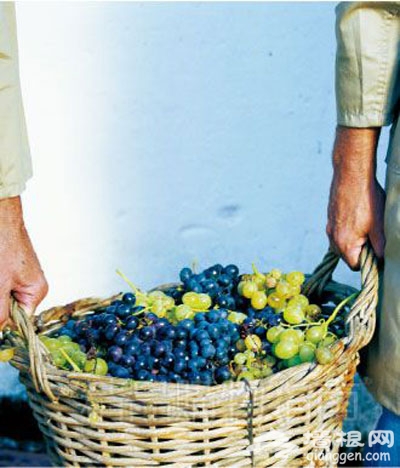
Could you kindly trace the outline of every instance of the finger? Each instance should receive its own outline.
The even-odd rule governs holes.
[[[48,284],[43,274],[28,286],[17,287],[13,289],[13,296],[17,301],[25,310],[28,314],[32,314],[47,294],[48,290]]]
[[[0,330],[2,330],[6,325],[9,319],[10,315],[10,292],[8,291],[6,292],[0,293]]]
[[[357,245],[359,246],[348,247],[344,249],[343,248],[342,257],[344,260],[353,271],[358,271],[360,268],[360,259],[362,247],[362,245]]]

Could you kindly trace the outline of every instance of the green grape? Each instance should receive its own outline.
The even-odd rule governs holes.
[[[237,353],[234,357],[234,362],[239,365],[244,365],[247,359],[246,355],[242,353]]]
[[[320,317],[321,313],[322,312],[320,307],[319,306],[314,304],[311,304],[307,306],[305,311],[306,315],[309,319],[314,321],[318,319]]]
[[[290,340],[286,340],[284,341],[280,341],[276,344],[275,349],[275,356],[281,359],[289,359],[297,354],[299,350],[299,345],[295,342]]]
[[[290,293],[290,285],[285,281],[280,281],[276,286],[276,294],[282,298],[284,298],[284,299],[288,297]]]
[[[70,358],[75,362],[80,369],[83,369],[85,365],[87,359],[85,353],[81,351],[76,351],[70,354],[69,353]]]
[[[62,343],[71,342],[72,340],[72,338],[70,336],[66,335],[62,335],[58,337],[58,341]]]
[[[230,312],[227,318],[229,318],[227,319],[233,323],[238,324],[242,324],[247,317],[247,315],[243,313],[239,312]]]
[[[255,358],[255,354],[252,350],[246,349],[243,353],[249,360],[253,360]]]
[[[276,293],[271,293],[268,297],[268,305],[276,309],[282,309],[285,305],[286,302],[285,299],[280,296]]]
[[[93,359],[87,360],[84,366],[84,370],[85,372],[103,376],[107,374],[108,370],[108,366],[105,360],[104,360],[100,358],[96,358],[98,359]]]
[[[294,285],[290,285],[290,296],[293,297],[299,295],[301,292],[301,287],[299,286]]]
[[[246,346],[243,339],[239,339],[236,343],[236,347],[238,350],[239,351],[244,351],[246,350]]]
[[[246,298],[251,299],[254,293],[256,293],[258,290],[257,284],[252,281],[246,281],[242,287],[242,295]]]
[[[196,308],[196,306],[198,302],[198,294],[194,292],[188,292],[183,295],[182,300],[183,304],[184,304],[192,308]]]
[[[276,287],[277,285],[277,280],[273,277],[269,275],[267,275],[265,279],[265,285],[268,289],[272,289]]]
[[[158,290],[150,292],[148,295],[147,295],[149,299],[153,301],[154,300],[163,300],[165,297],[166,296],[164,292]]]
[[[300,286],[304,283],[305,277],[303,273],[298,271],[295,271],[291,272],[286,275],[286,279],[288,282],[289,283],[294,286]]]
[[[287,368],[296,366],[298,365],[303,363],[301,362],[303,362],[298,354],[297,354],[291,358],[287,359],[285,363]]]
[[[305,338],[305,334],[304,333],[301,329],[297,328],[298,329],[295,329],[296,334],[297,332],[298,338],[299,343],[303,342]]]
[[[302,309],[306,309],[309,304],[309,301],[307,297],[301,294],[299,294],[290,299],[290,300],[288,304],[289,306],[292,304],[298,306]]]
[[[279,341],[292,341],[295,343],[299,344],[301,341],[301,340],[297,331],[297,330],[288,328],[290,329],[288,329],[284,330],[279,336]]]
[[[260,338],[256,335],[252,334],[254,335],[248,335],[245,339],[244,341],[247,349],[254,351],[252,352],[257,352],[261,350],[262,346],[262,342]]]
[[[257,288],[260,291],[264,291],[265,279],[263,275],[253,275],[252,277],[252,281],[256,284]]]
[[[286,322],[290,324],[299,324],[303,322],[305,318],[304,312],[298,304],[291,304],[289,303],[285,309],[283,313],[283,317]]]
[[[162,318],[165,316],[166,312],[165,310],[163,301],[160,299],[156,299],[151,306],[151,312],[158,316],[158,317]]]
[[[315,357],[315,345],[309,342],[305,342],[300,345],[299,352],[299,356],[302,362],[310,362],[314,361]]]
[[[324,337],[324,331],[323,327],[317,325],[310,328],[306,331],[306,339],[312,343],[316,344],[320,342]]]
[[[331,362],[333,360],[334,356],[332,352],[329,348],[324,347],[316,348],[315,355],[318,363],[321,364],[327,364]]]
[[[279,280],[282,276],[282,272],[278,269],[272,269],[269,273],[270,276],[277,280]]]
[[[175,310],[175,317],[177,321],[180,321],[189,318],[193,315],[193,311],[189,305],[185,304],[180,304],[182,305],[177,306]]]
[[[71,341],[72,342],[67,342],[62,344],[62,349],[69,355],[71,355],[76,352],[80,352],[81,350],[79,344],[76,343]]]
[[[337,339],[337,337],[336,336],[332,334],[328,334],[320,343],[320,346],[329,346],[333,344]]]
[[[198,295],[197,307],[196,308],[203,310],[207,310],[211,307],[212,303],[212,300],[210,296],[206,294],[202,293]]]
[[[165,296],[164,300],[163,298],[164,307],[168,310],[174,307],[175,306],[175,302],[173,298],[169,296]]]
[[[254,309],[259,310],[261,310],[265,308],[267,304],[268,300],[266,293],[263,291],[257,291],[252,295],[251,300],[251,305]]]
[[[53,362],[55,366],[59,368],[63,368],[66,365],[67,361],[64,355],[62,354],[60,349],[56,350],[51,351],[51,357]]]
[[[273,326],[275,327],[271,327],[267,332],[266,336],[267,340],[271,343],[276,343],[279,339],[280,334],[283,332],[284,328],[280,326]]]
[[[57,350],[59,350],[63,345],[63,343],[54,338],[48,338],[48,339],[44,341],[44,343],[47,349],[51,352]]]

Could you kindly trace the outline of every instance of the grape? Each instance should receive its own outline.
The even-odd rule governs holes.
[[[298,304],[291,304],[289,303],[285,309],[283,313],[283,316],[286,322],[290,324],[298,324],[302,323],[305,319],[305,317],[304,313],[301,308]]]
[[[267,339],[270,343],[276,343],[279,339],[280,335],[284,330],[284,328],[279,326],[274,326],[268,330],[266,335]]]
[[[313,321],[317,320],[320,317],[321,313],[321,309],[318,305],[312,304],[311,304],[307,306],[305,311],[308,318]]]
[[[193,292],[188,292],[183,295],[182,300],[183,304],[184,304],[192,308],[196,308],[197,302],[198,302],[198,298],[197,293]]]
[[[280,341],[276,344],[275,349],[275,354],[278,358],[283,359],[289,359],[296,355],[297,354],[299,350],[299,345],[295,342],[290,340],[286,340],[284,341]]]
[[[164,317],[166,313],[166,312],[163,301],[162,301],[158,299],[151,305],[151,311],[159,317]]]
[[[320,346],[324,347],[332,345],[336,340],[337,339],[335,335],[331,334],[329,334],[320,342]]]
[[[261,350],[262,344],[261,339],[256,335],[250,335],[245,338],[245,344],[246,348],[251,350],[255,352]]]
[[[58,337],[58,341],[62,343],[64,343],[71,342],[72,340],[71,336],[67,335],[62,335]]]
[[[80,347],[77,343],[73,342],[65,342],[61,344],[62,348],[67,354],[71,356],[75,353],[80,351]]]
[[[331,362],[333,360],[334,356],[332,352],[329,348],[325,347],[321,347],[316,349],[315,354],[317,360],[319,364],[327,364]]]
[[[51,355],[53,362],[56,367],[62,368],[67,364],[67,360],[63,354],[62,353],[60,349],[56,350],[51,351]]]
[[[217,382],[218,383],[222,383],[231,379],[232,376],[230,371],[228,367],[224,366],[217,369],[216,368],[215,374],[215,378]]]
[[[290,288],[289,284],[285,281],[280,281],[276,286],[276,294],[282,298],[287,298],[290,294],[291,291]]]
[[[299,352],[299,356],[302,362],[311,362],[314,360],[315,356],[315,345],[309,342],[305,342],[300,345]]]
[[[324,331],[322,327],[320,326],[313,326],[306,331],[306,339],[312,343],[316,344],[320,342],[324,337]]]
[[[46,337],[47,339],[43,341],[46,347],[50,352],[58,350],[63,346],[63,343],[54,338],[50,338]]]
[[[309,304],[309,301],[307,297],[301,294],[299,294],[290,299],[290,300],[288,304],[289,306],[291,305],[298,306],[302,309],[306,309]]]
[[[186,318],[190,318],[193,314],[193,312],[190,306],[186,304],[182,304],[182,305],[177,306],[175,310],[175,316],[176,320],[180,321],[186,319]],[[191,293],[186,293],[189,294]]]
[[[202,293],[203,294],[199,294],[197,298],[197,306],[196,308],[203,310],[207,310],[211,307],[212,303],[212,300],[210,296],[206,294]]]
[[[239,365],[244,365],[247,359],[246,355],[242,353],[237,353],[234,358],[234,362]]]
[[[242,285],[241,290],[241,295],[249,299],[253,296],[254,293],[258,291],[257,284],[252,281],[247,281]]]
[[[299,344],[301,341],[301,340],[297,331],[298,330],[292,329],[285,329],[279,336],[279,340],[282,341],[292,341],[295,343]]]
[[[193,274],[191,269],[186,267],[181,270],[179,274],[180,280],[182,283],[186,283],[192,276]]]
[[[134,306],[136,301],[136,297],[133,293],[129,292],[127,293],[125,293],[122,297],[122,301],[126,304],[131,305],[129,306]]]
[[[108,370],[108,367],[106,361],[100,358],[95,359],[87,360],[84,367],[84,371],[88,373],[93,373],[97,375],[103,376],[107,374]]]
[[[300,286],[304,283],[305,277],[303,273],[296,271],[294,271],[287,274],[286,277],[287,282],[294,286]]]
[[[275,309],[282,309],[285,305],[286,302],[285,299],[280,296],[276,293],[271,293],[268,297],[268,305]]]
[[[223,270],[223,273],[233,278],[237,277],[239,274],[239,268],[235,265],[233,264],[229,264],[231,265],[227,265]]]
[[[277,285],[277,280],[273,277],[269,275],[267,275],[265,279],[265,284],[267,288],[271,289],[276,287]]]
[[[260,310],[264,309],[267,304],[268,299],[267,296],[264,291],[258,291],[254,292],[251,298],[251,305],[254,309],[259,310]]]

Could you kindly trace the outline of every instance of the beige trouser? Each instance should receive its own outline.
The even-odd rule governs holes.
[[[400,416],[400,125],[395,124],[392,129],[390,146],[387,159],[388,165],[386,180],[386,190],[387,194],[385,214],[385,233],[386,239],[384,272],[382,280],[380,305],[377,315],[377,327],[372,341],[366,350],[365,369],[365,383],[378,402]]]

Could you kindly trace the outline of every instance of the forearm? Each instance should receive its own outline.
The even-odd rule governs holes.
[[[380,127],[368,128],[354,128],[338,126],[336,132],[336,137],[334,146],[332,159],[334,172],[334,177],[340,178],[346,185],[355,186],[368,189],[371,184],[375,182],[376,172],[376,153],[380,132]]]

